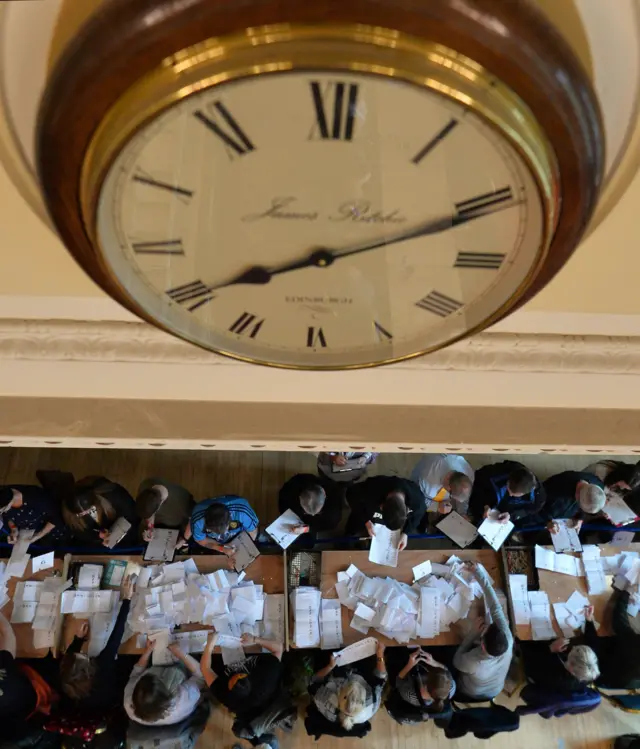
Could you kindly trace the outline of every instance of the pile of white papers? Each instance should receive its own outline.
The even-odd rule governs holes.
[[[294,613],[294,644],[299,648],[311,648],[320,646],[320,631],[319,616],[321,605],[321,594],[318,588],[306,586],[300,586],[291,592],[291,606]]]
[[[432,639],[442,632],[449,630],[449,625],[467,616],[473,599],[482,595],[480,587],[469,572],[462,567],[456,557],[452,557],[446,565],[436,565],[444,574],[432,574],[432,562],[428,561],[414,567],[414,575],[419,581],[411,585],[390,578],[368,577],[352,564],[345,572],[338,572],[335,588],[340,603],[355,613],[349,625],[366,636],[372,628],[401,644],[405,644],[415,639]]]
[[[607,583],[601,558],[601,552],[599,547],[594,545],[589,545],[583,547],[582,559],[589,595],[597,595],[603,593],[607,590]]]
[[[584,576],[584,570],[580,559],[563,553],[558,554],[549,549],[536,545],[535,548],[535,564],[537,568],[568,575],[576,577]]]
[[[545,640],[554,639],[556,635],[551,618],[551,608],[549,602],[548,595],[543,591],[529,591],[528,598],[531,618],[532,636],[534,640]]]
[[[374,535],[372,539],[369,556],[369,560],[377,564],[393,567],[397,567],[398,561],[398,546],[400,539],[403,534],[402,530],[391,531],[385,525],[379,524],[373,524]]]
[[[619,554],[611,556],[601,557],[602,562],[605,574],[610,574],[614,576],[613,584],[617,589],[629,591],[630,599],[627,609],[629,615],[633,617],[637,616],[640,608],[640,560],[638,552],[622,552]]]
[[[563,603],[554,603],[553,607],[557,622],[566,638],[572,638],[575,634],[575,630],[579,629],[584,630],[585,624],[585,607],[589,606],[590,600],[576,590],[567,601]],[[600,625],[594,622],[596,629]]]
[[[528,590],[527,576],[523,574],[509,574],[509,583],[513,607],[513,611],[516,625],[528,625],[531,621],[531,610],[529,601]]]
[[[571,522],[565,519],[557,519],[553,521],[558,526],[558,531],[550,534],[555,551],[559,553],[569,551],[578,552],[582,551],[582,546],[578,534],[573,526],[568,524]]]
[[[153,565],[141,569],[128,624],[133,633],[138,633],[141,646],[145,635],[156,641],[151,661],[156,665],[174,663],[174,656],[166,649],[172,641],[171,632],[178,626],[189,624],[201,624],[212,626],[218,634],[224,663],[237,662],[241,649],[239,637],[246,633],[284,642],[284,595],[265,595],[262,586],[246,580],[244,572],[238,573],[221,569],[208,574],[200,574],[193,559],[168,564]],[[193,652],[201,652],[206,642],[205,629],[195,633],[185,632],[176,640]]]
[[[57,619],[60,608],[61,595],[71,584],[71,580],[64,583],[61,578],[52,576],[42,581],[21,581],[16,584],[13,600],[13,608],[11,618],[11,622],[15,624],[31,623],[34,632],[33,641],[35,648],[49,648],[54,646]]]
[[[496,552],[499,549],[510,534],[514,527],[514,523],[510,521],[503,523],[497,520],[499,513],[497,510],[492,510],[488,516],[478,528],[478,532]]]

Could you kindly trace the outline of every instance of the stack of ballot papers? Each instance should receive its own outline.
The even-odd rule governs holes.
[[[398,546],[400,539],[403,534],[402,530],[392,531],[382,524],[373,524],[374,535],[371,541],[369,560],[377,564],[393,567],[397,567],[398,561]]]
[[[584,576],[584,571],[582,563],[580,559],[563,553],[556,553],[555,551],[536,545],[535,548],[535,564],[537,568],[568,575],[576,577],[580,577]]]
[[[553,607],[557,622],[563,634],[567,638],[572,638],[575,634],[575,630],[579,629],[584,630],[585,624],[585,608],[590,604],[589,599],[576,590],[566,602],[554,603]],[[597,629],[600,625],[594,621],[594,625]]]
[[[587,545],[583,547],[582,556],[582,561],[588,589],[589,595],[597,595],[603,593],[607,590],[607,583],[602,561],[600,547],[593,545]]]
[[[27,552],[33,536],[35,532],[34,530],[20,530],[18,533],[18,538],[16,542],[13,546],[11,555],[7,564],[6,573],[7,577],[23,577],[25,573],[31,557]]]
[[[54,646],[56,626],[60,609],[61,596],[71,585],[71,581],[64,582],[59,576],[52,576],[40,581],[21,581],[17,583],[13,597],[13,608],[11,618],[12,624],[31,624],[33,631],[33,643],[35,648],[49,648]]]
[[[556,636],[551,617],[551,608],[548,596],[544,591],[528,591],[528,599],[530,611],[532,634],[533,640],[547,640],[554,639]]]
[[[514,527],[514,523],[510,521],[503,523],[497,519],[499,514],[498,510],[492,510],[478,528],[478,532],[496,552],[499,549],[510,534]]]
[[[513,611],[516,625],[528,625],[531,621],[531,610],[529,601],[528,590],[527,576],[523,574],[509,574],[509,583],[513,607]]]
[[[339,599],[322,599],[321,603],[320,618],[320,626],[321,648],[334,651],[342,646],[343,639],[342,632],[342,613]]]
[[[550,534],[555,551],[559,553],[571,551],[576,552],[582,551],[582,546],[578,534],[573,526],[565,519],[555,519],[553,522],[557,525],[558,531]]]
[[[632,552],[627,551],[611,556],[601,557],[603,567],[605,574],[613,575],[613,584],[616,589],[629,591],[630,599],[627,609],[629,615],[633,617],[637,616],[640,608],[640,560],[638,552]]]
[[[156,641],[151,661],[156,665],[174,663],[173,655],[166,649],[172,641],[171,634],[175,628],[188,624],[201,624],[213,627],[218,634],[223,660],[227,664],[240,660],[240,638],[244,633],[284,642],[284,595],[265,595],[262,586],[246,580],[244,572],[238,573],[223,569],[207,574],[200,574],[192,558],[184,561],[149,566],[141,569],[128,623],[131,633],[138,633],[140,647],[147,637]],[[193,652],[200,652],[207,641],[202,629],[195,636],[193,632],[182,633],[189,636],[178,640]]]
[[[318,588],[306,586],[300,586],[292,591],[290,598],[291,607],[294,614],[294,645],[299,648],[311,648],[318,647],[321,641],[319,617],[321,606],[321,594]]]
[[[452,557],[446,565],[435,565],[443,574],[433,574],[433,565],[428,561],[414,567],[414,576],[419,581],[409,585],[391,578],[369,577],[352,564],[345,572],[338,572],[335,588],[340,604],[354,612],[350,626],[366,636],[372,628],[403,645],[415,639],[433,639],[441,633],[449,630],[451,624],[467,616],[474,598],[483,596],[480,587],[470,572],[463,567],[457,557]]]

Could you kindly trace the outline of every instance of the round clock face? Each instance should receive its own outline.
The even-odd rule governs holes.
[[[97,210],[97,235],[106,264],[133,302],[167,329],[207,348],[258,362],[297,367],[330,368],[382,363],[440,347],[482,326],[517,295],[538,262],[546,239],[544,210],[536,181],[519,153],[500,132],[466,106],[426,88],[385,76],[334,72],[296,71],[237,79],[186,97],[138,131],[116,158],[104,181]]]

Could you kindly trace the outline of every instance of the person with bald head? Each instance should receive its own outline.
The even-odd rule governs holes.
[[[557,529],[553,521],[557,519],[570,519],[577,532],[580,531],[585,516],[596,516],[604,509],[606,499],[604,483],[593,474],[584,472],[572,471],[565,471],[551,477],[544,482],[544,486],[547,496],[547,500],[544,508],[543,517],[548,523],[549,529],[553,534]]]

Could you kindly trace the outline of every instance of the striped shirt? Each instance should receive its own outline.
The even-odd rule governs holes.
[[[244,531],[250,532],[256,530],[259,524],[258,518],[246,499],[233,495],[227,495],[220,497],[212,498],[196,504],[191,516],[191,525],[194,541],[201,541],[209,538],[223,545]],[[205,530],[205,513],[213,504],[222,504],[227,508],[230,514],[230,523],[226,533],[218,535]]]

